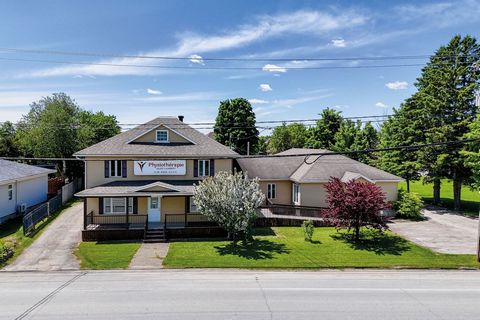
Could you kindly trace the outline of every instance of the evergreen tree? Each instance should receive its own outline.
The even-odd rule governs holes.
[[[469,36],[463,37],[457,35],[445,46],[440,47],[422,70],[422,74],[417,83],[418,92],[416,99],[423,112],[425,137],[427,143],[454,141],[462,138],[468,131],[469,124],[475,119],[477,108],[475,104],[475,92],[478,88],[480,77],[479,63],[480,59],[480,47],[475,38]],[[421,155],[422,162],[428,173],[429,178],[434,181],[434,197],[438,200],[440,188],[440,178],[445,177],[453,180],[454,197],[454,209],[460,209],[462,185],[471,178],[471,169],[465,165],[465,160],[461,152],[464,147],[456,143],[424,149]]]

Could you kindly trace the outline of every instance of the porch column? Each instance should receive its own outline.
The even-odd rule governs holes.
[[[87,198],[85,198],[83,199],[84,205],[84,211],[83,209],[84,220],[83,218],[84,222],[83,224],[84,226],[84,230],[88,229],[87,228]]]
[[[130,228],[129,227],[129,210],[128,197],[125,197],[126,211],[126,229]]]

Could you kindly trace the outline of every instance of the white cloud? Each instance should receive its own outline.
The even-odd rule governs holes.
[[[388,108],[388,107],[385,103],[381,102],[378,102],[374,105],[381,108]]]
[[[403,90],[408,88],[408,82],[404,81],[393,81],[395,82],[390,82],[385,84],[386,87],[392,90]]]
[[[339,38],[331,40],[331,44],[335,47],[337,47],[341,48],[346,47],[347,43],[346,42],[343,38]]]
[[[268,104],[269,102],[269,101],[261,99],[251,98],[253,99],[248,99],[248,101],[252,104]]]
[[[263,71],[272,72],[276,72],[285,73],[287,70],[287,68],[272,64],[265,64],[262,69]]]
[[[301,10],[274,15],[263,15],[251,18],[254,22],[237,26],[214,35],[202,35],[190,32],[184,32],[177,35],[178,43],[172,48],[155,50],[141,54],[145,56],[158,56],[181,57],[189,56],[192,63],[199,63],[203,60],[199,54],[214,52],[242,47],[271,38],[280,37],[291,34],[324,35],[332,31],[342,30],[365,24],[369,20],[366,16],[351,10],[345,10],[341,12],[305,11]],[[99,64],[113,64],[117,66],[95,65],[72,65],[43,69],[24,74],[19,77],[46,77],[72,75],[98,75],[109,76],[132,75],[153,75],[177,72],[180,70],[165,70],[153,67],[153,65],[169,65],[170,61],[160,61],[152,59],[134,58],[123,58],[106,59],[93,62]],[[286,72],[285,67],[278,70],[269,70],[268,65],[266,71],[279,72]],[[141,66],[137,67],[121,66],[125,64]]]
[[[198,64],[204,65],[204,63],[203,59],[200,55],[194,54],[190,56],[190,62]]]
[[[260,84],[259,87],[260,90],[264,92],[272,91],[273,90],[269,84],[267,84],[263,83],[265,84]]]
[[[148,94],[155,95],[159,95],[164,94],[161,91],[152,89],[150,88],[148,88],[147,91]]]

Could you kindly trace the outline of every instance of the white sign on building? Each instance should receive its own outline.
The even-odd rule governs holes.
[[[145,175],[186,175],[186,160],[154,160],[150,161],[146,160],[144,161],[134,161],[134,175],[140,176]]]

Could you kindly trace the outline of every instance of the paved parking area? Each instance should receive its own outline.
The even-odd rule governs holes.
[[[396,221],[388,225],[392,231],[420,245],[424,246],[441,253],[464,254],[476,254],[477,250],[478,236],[478,220],[455,214],[447,210],[430,208],[424,210],[424,215],[428,220],[418,222],[406,221]]]
[[[79,262],[73,254],[73,251],[81,240],[81,233],[83,217],[83,203],[76,203],[66,210],[49,225],[33,244],[23,251],[23,253],[11,264],[4,269],[8,271],[29,271],[36,270],[40,271],[63,270],[74,270],[79,269]]]

